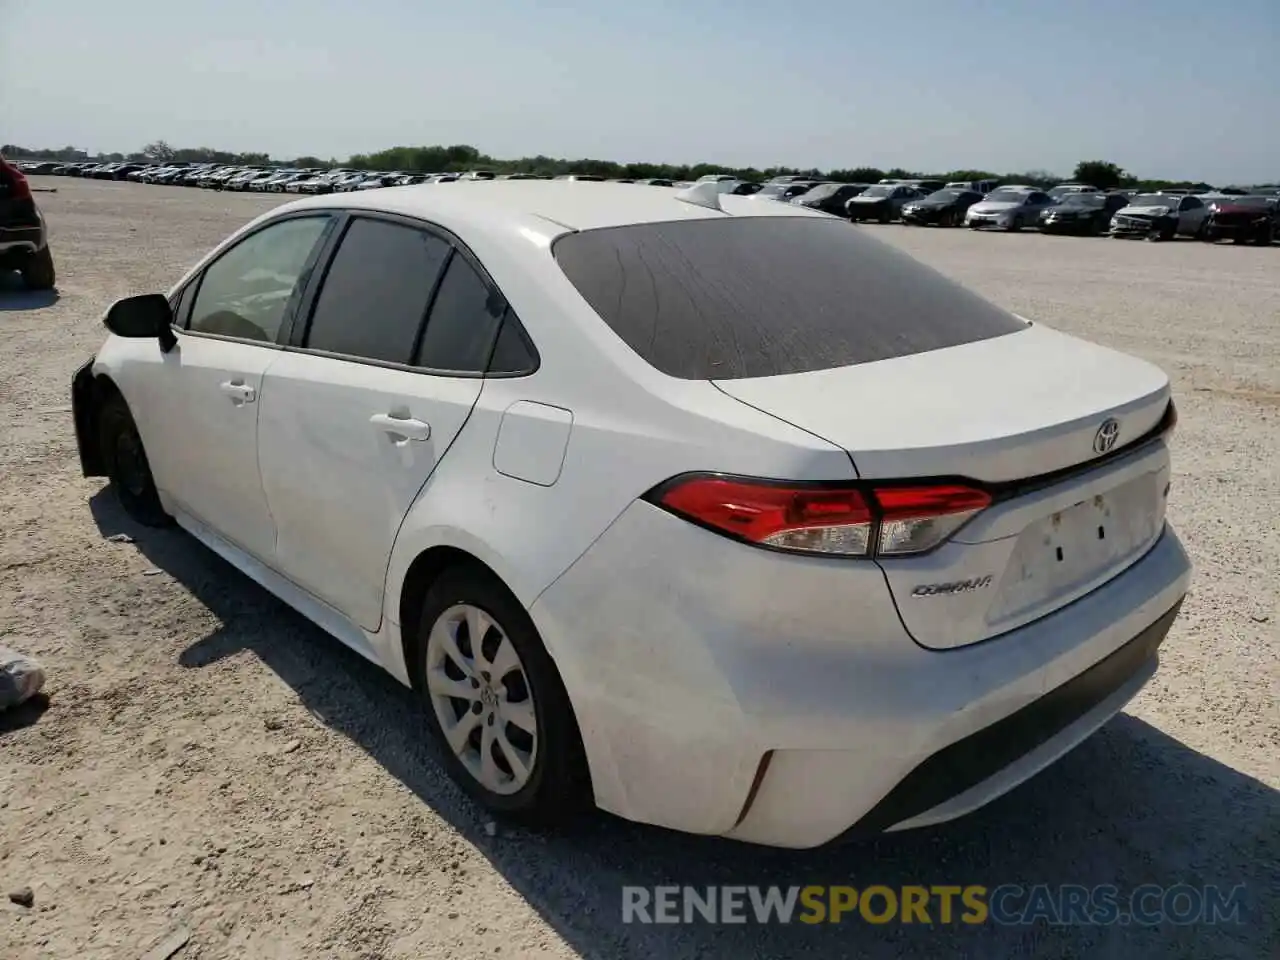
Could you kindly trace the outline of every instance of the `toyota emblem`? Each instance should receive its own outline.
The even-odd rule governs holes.
[[[1096,433],[1093,444],[1094,451],[1099,454],[1104,454],[1114,449],[1120,430],[1120,426],[1117,420],[1113,418],[1108,418],[1101,424]]]

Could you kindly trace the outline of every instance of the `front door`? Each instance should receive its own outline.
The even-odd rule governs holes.
[[[157,355],[160,366],[149,401],[148,426],[157,439],[146,441],[157,483],[176,507],[263,562],[272,562],[276,533],[262,485],[258,465],[258,421],[266,369],[283,353],[277,344],[331,217],[322,215],[284,219],[253,233],[218,256],[196,279],[189,316],[179,316],[178,345],[167,354]]]

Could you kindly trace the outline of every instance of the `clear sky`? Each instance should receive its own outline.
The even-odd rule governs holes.
[[[0,142],[128,152],[158,138],[179,145],[340,157],[395,145],[469,143],[496,157],[527,155],[833,168],[867,165],[941,171],[968,167],[1010,172],[1041,168],[1068,174],[1079,159],[1108,159],[1141,176],[1231,182],[1280,180],[1280,0],[925,0],[918,2],[711,0],[448,0],[0,0]]]

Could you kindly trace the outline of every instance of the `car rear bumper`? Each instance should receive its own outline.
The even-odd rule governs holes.
[[[33,222],[29,223],[21,221],[0,225],[0,268],[8,269],[22,264],[46,245],[46,235],[38,216],[33,213]]]
[[[855,832],[879,832],[946,820],[983,805],[1051,763],[1116,713],[1155,671],[1155,652],[1187,589],[1191,564],[1170,528],[1144,558],[1104,586],[1067,607],[1003,636],[954,650],[929,651],[912,642],[874,565],[793,556],[745,547],[639,502],[627,510],[594,545],[533,604],[531,613],[560,669],[576,710],[599,806],[633,820],[775,846],[810,848]]]

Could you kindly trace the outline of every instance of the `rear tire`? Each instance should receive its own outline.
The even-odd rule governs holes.
[[[129,516],[145,526],[162,527],[172,525],[173,519],[163,510],[140,436],[126,402],[118,394],[106,398],[98,414],[97,435],[102,461],[111,484],[122,507]]]
[[[20,272],[24,283],[27,288],[34,291],[52,290],[56,281],[56,273],[54,263],[49,246],[47,244],[22,265]]]
[[[562,823],[590,805],[590,781],[578,726],[561,678],[524,607],[492,573],[477,564],[465,564],[446,569],[426,591],[410,670],[417,690],[424,700],[431,730],[441,747],[450,777],[469,795],[492,812],[536,827]]]

